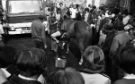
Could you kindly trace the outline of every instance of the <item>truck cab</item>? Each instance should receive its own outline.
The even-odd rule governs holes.
[[[3,24],[4,28],[8,29],[8,30],[7,34],[11,35],[16,34],[20,34],[31,33],[31,30],[30,29],[32,21],[36,19],[41,15],[44,13],[43,7],[42,4],[43,0],[2,0],[2,7],[4,11],[4,13],[3,18],[4,22]]]

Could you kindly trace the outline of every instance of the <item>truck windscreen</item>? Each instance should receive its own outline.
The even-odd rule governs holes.
[[[8,9],[9,9],[8,13],[11,14],[27,14],[36,13],[40,13],[41,12],[42,4],[41,6],[41,1],[39,0],[11,0],[10,2],[9,0],[9,5]]]

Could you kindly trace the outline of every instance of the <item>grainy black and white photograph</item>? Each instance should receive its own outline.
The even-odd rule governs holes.
[[[135,0],[0,0],[0,84],[135,84]]]

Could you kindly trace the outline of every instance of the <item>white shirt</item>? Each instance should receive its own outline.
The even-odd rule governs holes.
[[[109,17],[108,13],[105,13],[105,17]]]
[[[88,19],[89,13],[87,13],[86,12],[84,21],[86,21],[87,23]]]
[[[129,14],[128,16],[124,17],[122,22],[123,22],[124,25],[126,25],[129,21],[131,17]]]
[[[61,17],[61,15],[59,14],[54,15],[56,16],[56,20],[59,21]]]
[[[71,14],[71,18],[76,18],[77,10],[78,9],[70,8]]]
[[[82,77],[83,76],[85,83],[86,84],[111,84],[111,80],[108,78],[102,75],[97,73],[98,74],[90,74],[81,72]]]
[[[2,40],[2,38],[1,34],[5,33],[4,32],[3,27],[0,23],[0,40]]]

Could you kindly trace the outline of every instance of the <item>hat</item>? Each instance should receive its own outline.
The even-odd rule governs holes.
[[[113,24],[105,24],[103,27],[103,31],[102,29],[103,33],[106,33],[104,34],[114,31],[114,29]]]

